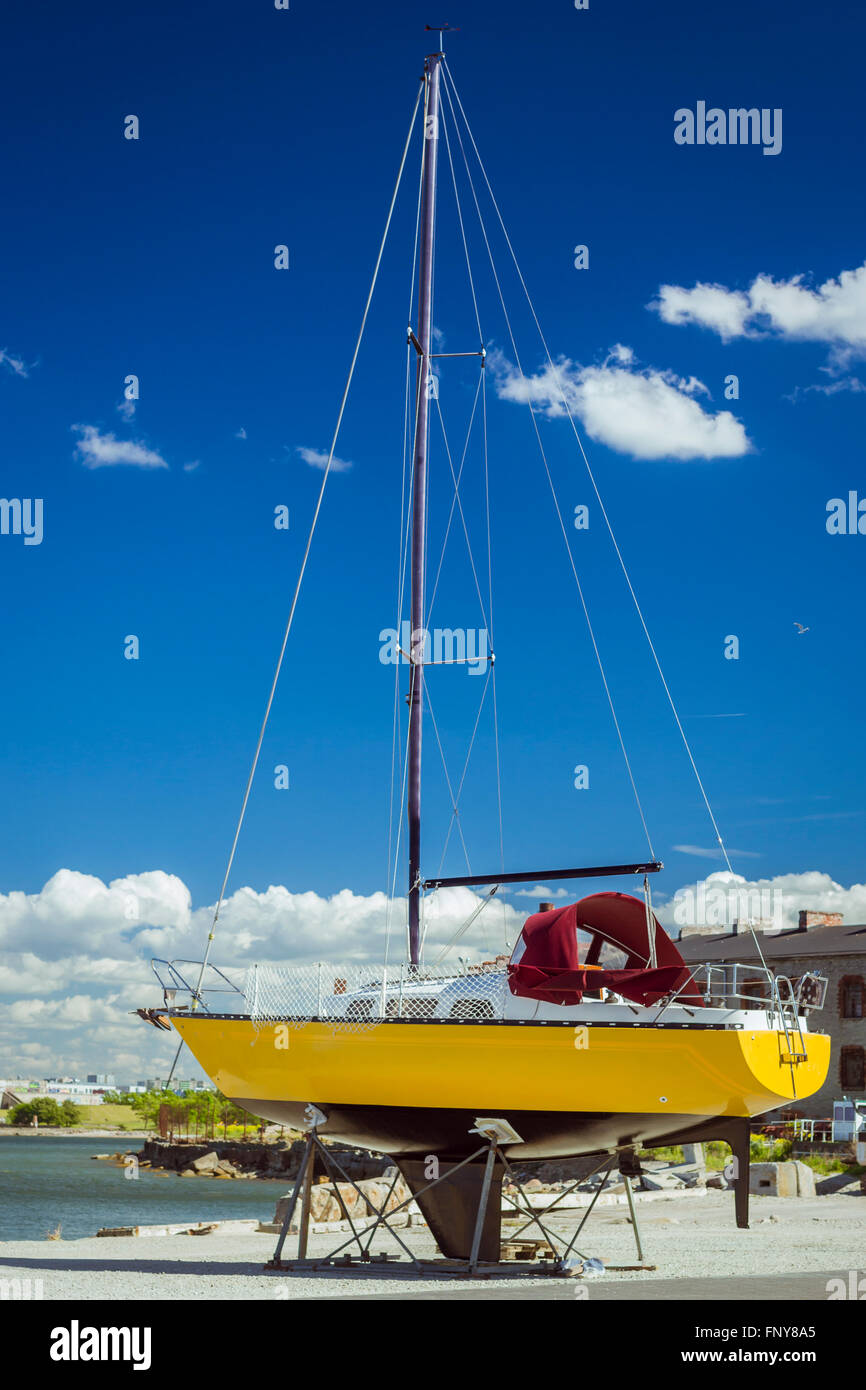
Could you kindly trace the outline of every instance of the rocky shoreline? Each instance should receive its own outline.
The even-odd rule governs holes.
[[[140,1166],[172,1172],[182,1177],[208,1177],[216,1179],[266,1179],[292,1181],[298,1176],[306,1146],[305,1139],[279,1140],[269,1143],[236,1141],[172,1142],[151,1137],[135,1155]],[[337,1144],[328,1144],[348,1178],[356,1181],[379,1178],[392,1166],[387,1156]],[[122,1161],[125,1155],[100,1155]]]
[[[133,1155],[140,1167],[186,1177],[240,1180],[265,1179],[292,1183],[299,1175],[307,1142],[302,1137],[264,1141],[170,1141],[149,1136],[140,1150],[96,1154],[92,1157],[125,1165]],[[592,1192],[602,1183],[603,1173],[590,1171],[599,1165],[596,1157],[515,1164],[514,1176],[526,1192],[556,1192],[577,1183],[577,1191]],[[722,1172],[706,1172],[700,1164],[643,1159],[641,1176],[635,1180],[635,1190],[647,1192],[708,1186],[724,1189],[730,1185]],[[348,1179],[355,1182],[380,1179],[393,1168],[393,1161],[385,1155],[338,1143],[326,1143]],[[620,1175],[614,1172],[608,1176],[604,1191],[612,1196],[626,1191]],[[318,1182],[325,1183],[326,1175],[317,1168]]]

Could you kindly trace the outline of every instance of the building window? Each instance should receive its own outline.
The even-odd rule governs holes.
[[[853,1091],[866,1089],[866,1050],[862,1047],[854,1045],[841,1047],[839,1070],[840,1085],[843,1092]]]
[[[863,977],[855,975],[842,976],[839,987],[839,1008],[841,1018],[862,1019],[866,1013],[866,988]]]

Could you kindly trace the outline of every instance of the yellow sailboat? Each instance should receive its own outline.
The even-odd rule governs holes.
[[[814,1093],[823,1083],[829,1065],[829,1038],[808,1028],[808,1014],[822,1003],[826,982],[813,975],[788,981],[761,967],[688,967],[652,912],[648,879],[663,867],[651,853],[646,862],[424,879],[421,866],[421,739],[425,699],[425,597],[427,469],[431,406],[436,401],[432,304],[437,177],[444,90],[458,139],[458,111],[476,149],[441,50],[428,56],[400,170],[402,176],[417,114],[423,113],[417,320],[407,339],[416,360],[408,567],[411,583],[409,674],[406,806],[408,834],[408,959],[404,965],[257,966],[237,988],[205,959],[189,978],[188,963],[155,963],[165,991],[163,1007],[139,1011],[154,1023],[174,1029],[223,1093],[262,1119],[299,1127],[313,1119],[318,1134],[392,1155],[415,1192],[423,1188],[426,1161],[463,1160],[477,1148],[479,1118],[496,1117],[504,1135],[502,1153],[525,1159],[633,1152],[639,1147],[713,1138],[728,1139],[742,1161],[737,1204],[739,1224],[746,1223],[749,1120]],[[643,897],[600,891],[556,911],[549,907],[529,916],[510,955],[482,964],[427,964],[423,955],[424,894],[452,887],[486,888],[473,917],[503,884],[613,878],[642,881]],[[483,1165],[475,1162],[459,1191],[423,1190],[419,1199],[446,1253],[463,1253]],[[315,528],[314,519],[215,917],[219,914]],[[487,351],[480,341],[476,355],[483,389]],[[339,420],[322,484],[321,501],[339,431]],[[208,984],[230,991],[220,1001]]]
[[[448,1255],[466,1257],[484,1165],[470,1164],[457,1200],[426,1184],[431,1156],[444,1164],[460,1162],[477,1150],[479,1116],[498,1116],[512,1138],[500,1147],[508,1158],[524,1160],[608,1153],[629,1154],[640,1147],[725,1138],[742,1166],[736,1192],[738,1223],[747,1225],[749,1119],[811,1094],[822,1085],[829,1065],[829,1037],[808,1030],[807,1013],[822,1004],[826,982],[811,973],[793,982],[753,966],[689,970],[653,915],[647,936],[645,902],[623,893],[602,893],[529,917],[508,963],[494,962],[455,974],[420,966],[412,970],[334,966],[257,968],[248,975],[246,998],[231,1012],[217,1012],[207,991],[189,989],[190,1004],[176,1006],[177,992],[187,985],[178,966],[157,963],[171,1007],[150,1011],[152,1020],[173,1026],[221,1091],[250,1112],[274,1122],[305,1128],[314,1114],[318,1134],[393,1155]],[[592,962],[608,946],[626,955],[622,968],[603,968]],[[207,994],[212,1012],[199,1007]]]
[[[462,1156],[474,1145],[470,1133],[478,1114],[504,1115],[522,1139],[508,1151],[523,1158],[564,1156],[634,1145],[669,1144],[685,1131],[733,1118],[746,1119],[813,1093],[823,1084],[829,1061],[829,1037],[809,1032],[791,1010],[745,1007],[746,999],[705,1007],[677,1004],[635,1010],[611,996],[531,1017],[505,1016],[487,1019],[386,1017],[362,1028],[343,1027],[334,1019],[270,1020],[266,1026],[249,1016],[169,1011],[171,1023],[221,1091],[249,1111],[274,1122],[302,1127],[307,1105],[312,1103],[327,1117],[321,1133],[387,1153]],[[441,982],[456,1002],[481,981],[489,986],[492,976]],[[412,1004],[411,985],[402,991],[407,1010]]]

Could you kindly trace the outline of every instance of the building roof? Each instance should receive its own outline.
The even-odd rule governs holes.
[[[779,932],[759,932],[758,936],[765,959],[769,961],[794,957],[808,958],[857,954],[866,955],[866,925],[842,924],[812,927],[807,930],[789,929]],[[690,963],[709,961],[758,961],[759,957],[752,934],[747,927],[741,927],[737,934],[729,932],[715,936],[699,935],[691,936],[676,942],[684,960]]]

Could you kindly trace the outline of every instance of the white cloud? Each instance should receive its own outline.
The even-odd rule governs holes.
[[[756,277],[746,292],[731,290],[721,285],[700,283],[689,289],[673,285],[661,285],[657,299],[650,305],[669,325],[697,324],[713,330],[725,341],[738,337],[753,337],[768,334],[790,341],[817,342],[831,344],[837,363],[866,352],[866,267],[866,263],[856,269],[842,272],[837,279],[830,279],[813,289],[801,273],[787,280],[777,280],[763,274]]]
[[[42,1029],[50,1020],[62,1028],[86,1024],[114,1022],[116,1017],[114,1010],[116,996],[98,1000],[86,995],[73,995],[60,1000],[22,999],[8,1005],[4,1011],[4,1024],[25,1025],[35,1023]]]
[[[243,440],[247,440],[247,432],[244,427],[240,427],[236,433],[234,437]]]
[[[326,468],[328,461],[328,452],[298,446],[296,451],[308,465],[321,471]],[[335,456],[331,462],[331,472],[344,472],[350,470],[353,466],[351,462],[343,460]]]
[[[866,392],[866,384],[858,378],[851,376],[847,376],[825,383],[816,383],[803,387],[797,387],[785,398],[795,403],[802,397],[810,393],[818,393],[829,397],[845,392],[856,394]],[[826,367],[819,370],[828,370]]]
[[[134,981],[144,986],[153,978],[145,960],[121,959],[104,956],[75,955],[53,960],[41,958],[32,952],[6,952],[0,965],[0,995],[11,996],[35,993],[42,995],[67,991],[72,987],[97,987],[126,985]],[[124,943],[120,941],[118,949],[124,949]]]
[[[500,398],[530,404],[552,419],[566,414],[563,396],[572,414],[580,418],[588,436],[612,449],[639,459],[679,459],[739,457],[752,449],[743,424],[728,410],[712,414],[695,397],[710,395],[705,385],[694,377],[683,379],[670,371],[635,368],[632,350],[618,343],[601,366],[581,366],[564,357],[552,366],[548,362],[534,375],[526,377],[499,351],[488,356]]]
[[[800,909],[841,913],[847,925],[866,923],[866,883],[854,883],[847,888],[832,879],[830,875],[816,870],[752,879],[725,871],[710,873],[705,879],[685,886],[656,911],[661,923],[676,936],[680,926],[694,923],[694,917],[687,921],[682,907],[697,900],[697,889],[704,884],[707,899],[728,900],[731,911],[740,918],[768,916],[774,918],[777,925],[787,928],[797,927]],[[730,928],[730,913],[719,926],[720,932]]]
[[[178,929],[189,923],[191,915],[189,891],[179,878],[159,871],[127,876],[105,885],[98,877],[61,868],[36,895],[14,891],[0,897],[0,949],[5,953],[30,950],[48,961],[87,951],[128,960],[135,952],[127,948],[127,939],[145,923]]]
[[[183,464],[183,471],[188,472],[196,471],[200,465],[200,460],[194,460]]]
[[[660,286],[658,299],[647,306],[657,311],[664,322],[678,326],[693,323],[709,328],[714,331],[726,342],[733,338],[746,335],[746,324],[752,312],[751,301],[745,293],[730,291],[719,285],[699,283],[691,289],[670,285]]]
[[[168,464],[159,453],[138,442],[118,440],[112,433],[101,434],[97,427],[86,425],[73,425],[73,430],[81,435],[75,447],[77,452],[85,466],[92,469],[116,465],[130,465],[145,468],[167,468]]]
[[[161,993],[148,964],[151,957],[199,960],[213,919],[213,905],[192,909],[189,890],[178,877],[156,870],[105,882],[94,876],[62,868],[36,893],[11,892],[0,896],[0,1074],[48,1075],[110,1070],[120,1081],[165,1074],[177,1041],[143,1025],[129,1011],[160,1002]],[[345,889],[327,897],[275,885],[261,891],[242,886],[223,905],[213,959],[240,980],[252,961],[305,963],[323,959],[372,964],[383,958],[388,900],[382,892],[364,896]],[[428,958],[433,959],[482,900],[470,889],[450,888],[431,895],[426,910]],[[472,928],[472,941],[460,943],[460,955],[486,957],[518,934],[526,914],[494,899]],[[406,902],[398,899],[392,906],[391,960],[404,957]],[[200,1072],[187,1053],[183,1055],[181,1075]]]
[[[22,359],[9,352],[8,349],[0,349],[0,365],[6,366],[13,374],[23,378],[27,378],[29,374],[29,369]]]
[[[515,892],[514,897],[537,899],[539,902],[571,897],[570,891],[563,887],[552,889],[544,885],[538,885],[529,889],[523,889]]]
[[[691,856],[718,859],[723,859],[723,852],[720,847],[712,848],[705,848],[688,844],[677,844],[672,847],[677,852]],[[762,857],[760,853],[752,851],[736,850],[732,848],[727,851],[732,858],[753,858]]]
[[[131,421],[135,415],[137,402],[133,399],[124,399],[116,407],[117,411],[126,422]]]
[[[192,907],[190,891],[178,877],[158,870],[124,876],[107,884],[95,876],[61,868],[36,894],[13,891],[0,897],[0,988],[12,993],[39,980],[49,994],[73,981],[115,986],[117,978],[151,955],[193,957],[202,950],[213,915],[213,906]],[[326,898],[313,892],[295,893],[279,884],[260,891],[245,885],[226,898],[221,910],[217,953],[230,964],[242,967],[253,961],[312,961],[329,958],[371,963],[383,958],[388,902],[384,892],[361,896],[345,888]],[[482,900],[468,888],[444,888],[430,896],[425,906],[428,949],[439,950]],[[492,902],[482,913],[482,923],[495,922],[490,931],[502,938],[502,922],[514,936],[524,917],[505,902]],[[405,932],[406,902],[397,898],[391,908],[392,954],[401,955]]]

